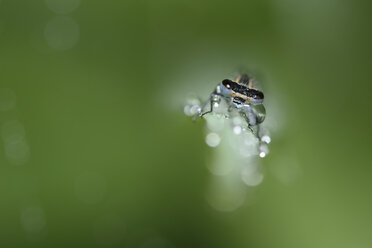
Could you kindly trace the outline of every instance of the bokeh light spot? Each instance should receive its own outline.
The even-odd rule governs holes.
[[[271,141],[271,140],[270,136],[266,135],[264,135],[261,139],[261,141],[267,143],[268,145]]]
[[[260,184],[263,180],[264,177],[262,173],[258,172],[257,169],[251,168],[247,166],[247,167],[243,169],[241,176],[242,176],[242,179],[246,185],[251,186],[256,186]]]
[[[261,145],[260,143],[259,149],[260,151],[259,156],[262,158],[266,157],[269,152],[269,149],[267,143],[262,143]]]
[[[220,144],[221,140],[220,136],[216,133],[210,133],[208,134],[207,134],[206,138],[206,142],[208,146],[212,147],[216,147]]]
[[[28,145],[24,139],[22,139],[16,140],[18,139],[7,142],[5,145],[5,150],[6,156],[8,160],[11,164],[18,165],[22,165],[26,163],[29,159],[30,155],[30,150]]]
[[[242,131],[242,130],[241,126],[236,126],[233,128],[233,132],[237,135],[241,133]]]
[[[38,206],[31,206],[26,208],[21,211],[21,223],[24,230],[28,233],[40,233],[46,226],[46,217],[44,212],[43,209]]]
[[[51,48],[58,50],[66,50],[70,49],[76,45],[79,39],[79,27],[77,23],[71,18],[67,17],[55,17],[48,22],[45,28],[44,32],[47,43]]]

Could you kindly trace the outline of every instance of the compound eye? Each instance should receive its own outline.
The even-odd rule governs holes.
[[[257,92],[255,96],[256,100],[257,99],[263,100],[264,98],[264,94],[262,92],[258,91]]]
[[[231,89],[231,80],[226,79],[222,81],[222,83],[227,89]]]

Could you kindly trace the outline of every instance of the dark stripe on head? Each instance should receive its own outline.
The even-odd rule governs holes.
[[[248,97],[256,99],[264,99],[264,96],[262,92],[254,89],[251,89],[244,85],[240,84],[239,84],[228,79],[226,79],[222,81],[222,83],[227,89],[231,89],[233,91],[237,93],[239,93]]]
[[[245,92],[249,89],[246,86],[238,84],[238,83],[233,82],[232,86],[232,90],[238,93],[245,95]]]
[[[224,79],[222,82],[223,85],[228,89],[232,89],[232,86],[234,82],[228,79]]]
[[[238,93],[244,94],[245,89],[246,89],[248,88],[242,85],[239,85],[239,84],[231,80],[227,79],[226,79],[222,81],[222,84],[228,89],[230,89]]]
[[[264,94],[260,91],[253,89],[246,88],[248,89],[245,91],[245,95],[252,98],[262,100],[264,99]]]
[[[246,101],[242,98],[238,97],[234,97],[233,100],[234,103],[240,104],[244,104]]]

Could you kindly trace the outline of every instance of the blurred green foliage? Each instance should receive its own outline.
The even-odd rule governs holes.
[[[366,1],[297,1],[293,0],[213,1],[133,1],[59,1],[1,0],[0,7],[0,96],[2,139],[0,146],[0,247],[253,247],[257,248],[276,247],[328,247],[371,247],[372,216],[370,150],[370,113],[371,29],[370,3]],[[283,126],[273,135],[270,155],[262,161],[265,171],[265,180],[256,189],[253,203],[245,205],[231,213],[217,212],[206,203],[204,196],[209,174],[204,164],[211,151],[203,142],[203,121],[195,123],[183,115],[182,103],[190,88],[205,98],[205,92],[240,66],[252,68],[262,74],[267,99],[277,99],[279,108],[267,108],[267,113],[278,116]],[[8,131],[3,125],[15,120],[25,130],[22,143],[6,143]],[[295,181],[287,180],[293,174],[300,174]]]

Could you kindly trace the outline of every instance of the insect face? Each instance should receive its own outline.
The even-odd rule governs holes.
[[[263,93],[261,91],[248,87],[248,85],[236,83],[236,82],[226,79],[221,82],[219,86],[220,90],[220,94],[225,97],[229,97],[236,96],[243,99],[248,103],[259,104],[263,103],[264,97]]]

